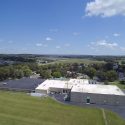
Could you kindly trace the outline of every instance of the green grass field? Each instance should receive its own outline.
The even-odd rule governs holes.
[[[96,60],[90,60],[90,59],[75,59],[75,58],[62,58],[62,59],[58,59],[54,61],[55,62],[47,63],[47,64],[55,64],[56,63],[58,64],[58,63],[69,63],[72,64],[72,63],[78,63],[79,64],[79,63],[84,63],[84,64],[93,64],[93,63],[96,64],[96,63],[105,63],[104,61],[96,61]],[[42,65],[46,65],[46,64],[42,64]],[[41,65],[41,64],[40,64]]]
[[[74,106],[65,105],[58,103],[55,101],[49,98],[42,98],[32,97],[24,93],[20,93],[6,92],[0,91],[0,125],[105,125],[101,109],[91,108],[82,108]],[[109,124],[107,125],[125,125],[125,121],[121,118],[115,114],[106,110],[106,112],[105,110],[107,120]]]
[[[124,89],[125,89],[125,85],[124,84],[120,84],[119,81],[114,81],[116,82],[109,82],[109,84],[113,85],[117,85],[119,88]]]
[[[74,59],[70,58],[72,59],[63,59],[56,62],[63,63],[82,63],[86,64],[97,63],[105,63],[103,61],[99,61],[87,59]]]

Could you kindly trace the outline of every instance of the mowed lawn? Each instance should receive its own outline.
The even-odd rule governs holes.
[[[124,84],[120,84],[119,81],[115,81],[113,82],[109,82],[109,84],[118,86],[119,88],[124,89],[125,89],[125,85]]]
[[[75,106],[65,105],[58,103],[55,101],[49,98],[42,98],[32,97],[23,93],[6,92],[0,91],[0,125],[105,125],[101,109],[91,108],[83,108]],[[107,125],[125,125],[125,121],[121,118],[115,114],[106,110],[106,112],[105,110],[107,120],[109,124]]]

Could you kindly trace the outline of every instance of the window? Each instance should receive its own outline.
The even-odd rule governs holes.
[[[68,93],[68,91],[67,90],[63,90],[63,93]]]

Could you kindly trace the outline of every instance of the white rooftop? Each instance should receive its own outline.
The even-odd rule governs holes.
[[[74,85],[80,85],[89,84],[89,80],[87,79],[70,79],[68,83]]]
[[[71,89],[72,86],[67,83],[67,81],[55,80],[47,80],[45,81],[36,88],[37,89],[47,90],[51,87],[56,88],[64,88]]]
[[[70,79],[69,81],[65,80],[47,80],[40,84],[36,89],[48,90],[50,88],[65,88],[70,89],[74,86],[80,85],[89,84],[89,80],[85,79]]]
[[[71,91],[71,92],[75,92],[90,93],[103,94],[118,95],[125,95],[121,90],[120,88],[119,88],[115,85],[99,85],[95,84],[97,85],[93,84],[92,85],[90,84],[86,85],[81,85],[73,86],[72,90]]]
[[[118,95],[125,95],[121,90],[121,89],[114,85],[105,85],[93,84],[89,84],[89,80],[87,79],[70,79],[69,81],[65,80],[47,80],[40,84],[36,89],[37,90],[49,90],[49,88],[58,88],[67,89],[71,89],[71,92],[77,92],[90,93],[103,94]]]

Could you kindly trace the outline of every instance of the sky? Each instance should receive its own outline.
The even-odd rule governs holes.
[[[0,53],[3,54],[71,54],[76,55],[80,54],[81,55],[125,55],[125,0],[0,0]]]

